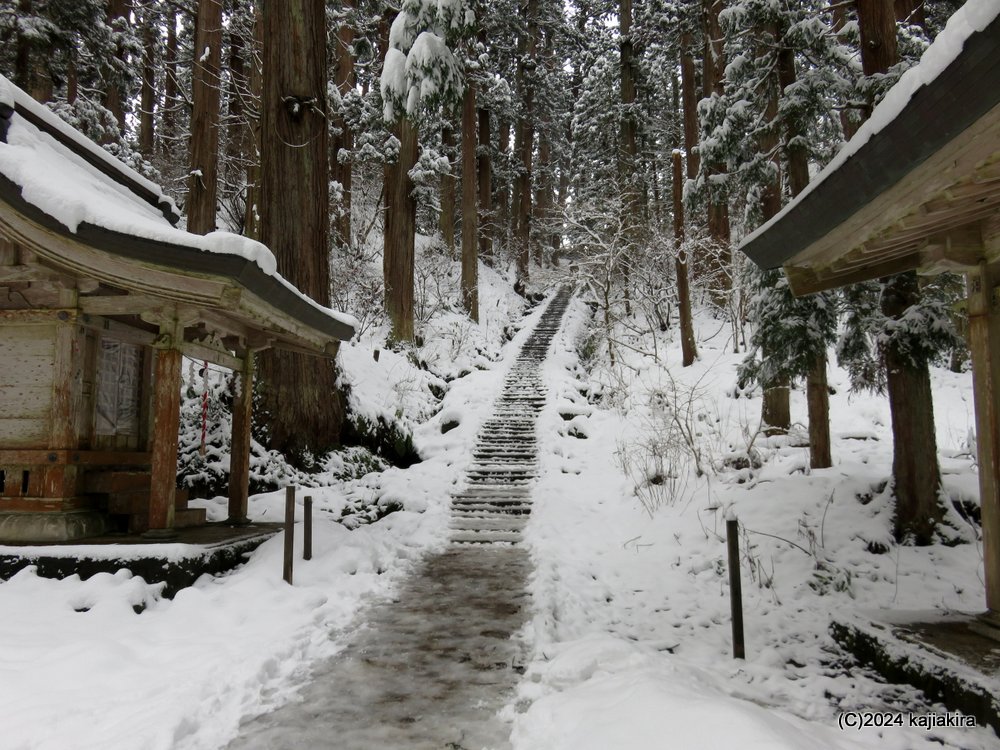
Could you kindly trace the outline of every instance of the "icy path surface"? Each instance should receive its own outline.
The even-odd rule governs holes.
[[[531,613],[526,585],[531,563],[526,551],[518,544],[525,517],[530,511],[530,486],[536,470],[535,420],[546,398],[539,371],[568,304],[569,291],[564,289],[552,300],[512,366],[491,418],[481,426],[465,488],[452,499],[452,542],[444,552],[428,558],[392,600],[375,604],[363,617],[367,625],[348,641],[342,653],[314,672],[299,701],[245,724],[230,750],[271,750],[304,748],[442,750],[506,750],[511,728],[496,715],[512,694],[523,668],[523,647],[515,637]]]

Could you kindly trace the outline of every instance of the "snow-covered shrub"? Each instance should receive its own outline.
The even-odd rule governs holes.
[[[210,497],[225,494],[229,485],[234,376],[231,372],[209,365],[206,373],[204,363],[187,360],[181,401],[177,479],[179,486],[188,488],[195,497]],[[249,476],[251,493],[268,491],[292,484],[307,487],[321,486],[335,480],[349,479],[386,468],[386,462],[363,447],[347,447],[312,461],[313,471],[305,471],[294,467],[277,451],[265,449],[257,440],[251,439]]]

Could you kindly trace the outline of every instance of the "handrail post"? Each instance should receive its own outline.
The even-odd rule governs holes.
[[[733,656],[738,659],[745,659],[745,652],[743,622],[741,583],[739,561],[739,521],[734,517],[729,517],[726,521],[730,591],[732,622]]]
[[[313,500],[312,496],[307,495],[304,500],[304,528],[303,551],[303,560],[312,560],[312,514]]]
[[[284,544],[283,565],[283,579],[290,585],[293,581],[293,564],[294,530],[295,501],[296,487],[292,485],[286,487],[285,500]]]

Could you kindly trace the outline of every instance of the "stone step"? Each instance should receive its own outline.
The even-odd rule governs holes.
[[[516,516],[525,516],[530,515],[530,506],[524,506],[511,507],[503,510],[498,510],[488,505],[484,505],[478,508],[472,507],[465,508],[461,507],[453,508],[454,517],[457,519],[464,519],[468,518],[479,519],[493,519],[497,520],[506,519],[513,515]]]
[[[480,533],[485,532],[520,532],[526,522],[525,518],[514,516],[496,519],[490,518],[465,518],[455,519],[450,527],[456,531]]]
[[[451,538],[452,543],[465,544],[485,544],[508,543],[516,544],[521,541],[521,533],[514,531],[484,531],[480,532],[460,531],[456,531]]]
[[[469,482],[470,486],[487,486],[508,487],[512,486],[516,487],[529,485],[534,479],[534,477],[528,478],[517,478],[503,479],[495,477],[470,477]]]
[[[496,497],[455,497],[452,501],[452,507],[459,509],[463,508],[467,509],[473,506],[477,508],[487,506],[496,510],[514,507],[530,507],[530,500],[527,496],[522,498],[515,498],[495,496]]]

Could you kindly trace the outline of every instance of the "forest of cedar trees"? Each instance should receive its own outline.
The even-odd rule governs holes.
[[[746,354],[739,378],[764,390],[762,422],[770,434],[789,429],[789,387],[800,382],[807,389],[811,467],[830,466],[827,357],[832,345],[856,388],[885,392],[892,408],[897,534],[927,541],[940,515],[935,434],[923,421],[931,412],[930,363],[963,369],[967,355],[954,302],[963,294],[959,279],[945,275],[928,282],[912,273],[798,299],[791,297],[781,271],[760,271],[733,249],[741,238],[781,210],[840,149],[906,68],[914,65],[962,0],[405,0],[399,2],[296,0],[5,0],[0,5],[0,72],[123,161],[162,185],[183,207],[189,232],[233,231],[259,239],[273,250],[281,274],[320,303],[353,314],[365,329],[384,328],[384,345],[405,348],[420,339],[426,315],[415,292],[421,252],[431,249],[459,269],[459,291],[451,305],[478,320],[480,264],[497,269],[523,295],[540,269],[560,268],[587,292],[614,362],[610,332],[616,324],[680,328],[685,366],[699,356],[691,325],[691,305],[705,305],[732,327],[734,347]],[[340,442],[346,406],[338,391],[336,366],[289,353],[260,355],[260,401],[268,446],[291,455],[317,454]]]

